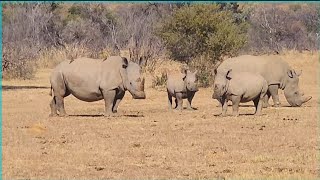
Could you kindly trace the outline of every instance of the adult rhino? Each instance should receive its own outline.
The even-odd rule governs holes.
[[[112,56],[104,60],[99,59],[84,58],[84,57],[76,59],[72,61],[67,60],[60,63],[53,71],[50,78],[51,88],[50,94],[51,96],[53,91],[53,98],[50,104],[51,110],[50,116],[58,116],[57,111],[59,112],[59,116],[66,116],[64,105],[64,98],[71,94],[80,100],[88,102],[98,101],[104,99],[105,103],[105,117],[117,112],[118,105],[124,96],[127,89],[129,91],[134,99],[145,99],[146,97],[144,90],[144,79],[142,76],[141,66],[145,63],[140,59],[139,64],[133,62],[129,62],[126,58],[118,56]]]
[[[280,106],[279,98],[278,93],[278,89],[284,90],[284,94],[289,104],[294,107],[299,106],[308,101],[312,98],[311,96],[305,97],[303,93],[300,92],[298,84],[299,84],[299,76],[301,75],[301,71],[297,72],[288,65],[288,63],[277,57],[273,56],[261,56],[243,55],[236,57],[227,59],[220,64],[217,69],[215,69],[213,74],[215,77],[214,89],[215,93],[214,92],[213,98],[218,99],[220,98],[219,92],[223,92],[225,86],[224,81],[220,81],[219,79],[223,79],[231,68],[234,71],[257,73],[264,77],[268,84],[268,90],[267,95],[264,101],[264,107],[269,106],[268,101],[271,95],[275,106]]]

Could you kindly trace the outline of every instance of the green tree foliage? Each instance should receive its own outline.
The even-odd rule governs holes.
[[[202,56],[205,57],[213,62],[220,59],[224,55],[235,55],[246,42],[246,34],[247,24],[243,21],[236,21],[237,19],[233,15],[233,11],[229,10],[224,10],[220,5],[214,4],[194,4],[189,6],[185,6],[179,9],[167,20],[163,24],[159,30],[158,34],[163,40],[172,57],[177,60],[186,61]]]

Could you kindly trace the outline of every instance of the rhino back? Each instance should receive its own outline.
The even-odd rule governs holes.
[[[247,102],[252,100],[256,98],[262,91],[265,87],[266,83],[265,79],[260,75],[252,73],[246,72],[236,72],[232,75],[235,77],[231,79],[230,82],[228,89],[228,93],[237,95],[242,96],[242,98],[241,102]]]
[[[112,68],[113,62],[104,61],[100,59],[83,58],[79,58],[70,63],[64,63],[61,69],[67,89],[76,97],[81,100],[89,102],[103,99],[103,97],[100,90],[100,86],[102,82],[108,84],[112,89],[115,85],[111,83],[114,76],[116,76],[115,69],[117,68]],[[109,81],[111,82],[104,82]]]
[[[286,73],[289,68],[289,66],[286,62],[281,59],[277,57],[271,56],[260,56],[245,55],[237,57],[234,58],[230,58],[221,63],[219,67],[217,68],[217,72],[221,74],[225,74],[229,69],[231,69],[235,72],[249,72],[257,74],[259,74],[265,78],[269,85],[272,84],[277,84],[281,82],[286,76]]]

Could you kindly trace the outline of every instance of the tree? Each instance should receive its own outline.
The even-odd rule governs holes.
[[[117,10],[116,14],[118,18],[118,23],[116,28],[117,34],[116,38],[119,46],[124,49],[128,49],[130,52],[130,58],[134,61],[138,60],[141,57],[145,58],[146,61],[154,59],[163,54],[164,46],[160,38],[154,35],[154,33],[156,26],[161,19],[172,13],[176,5],[171,4],[147,3],[145,4],[134,4],[122,8]]]
[[[34,70],[33,64],[38,56],[41,50],[53,45],[54,43],[51,37],[54,35],[49,30],[49,23],[53,16],[51,9],[50,4],[36,3],[19,3],[15,4],[7,4],[4,11],[3,34],[3,58],[2,69],[5,77],[24,78],[30,78],[33,76]]]
[[[185,6],[177,10],[168,20],[164,21],[162,27],[159,29],[158,34],[163,40],[172,57],[177,60],[184,61],[189,61],[200,56],[204,56],[213,62],[220,59],[224,55],[234,56],[246,42],[246,33],[247,25],[245,22],[237,21],[233,15],[233,12],[229,10],[224,10],[220,5],[214,4],[193,4],[195,5]]]
[[[300,4],[298,5],[292,5],[287,8],[283,8],[278,5],[260,5],[254,8],[254,11],[251,13],[250,20],[251,25],[249,31],[250,34],[249,39],[249,47],[253,50],[261,53],[272,52],[280,53],[282,51],[287,49],[304,50],[313,50],[317,49],[317,41],[318,13],[317,6],[311,5],[306,5]]]

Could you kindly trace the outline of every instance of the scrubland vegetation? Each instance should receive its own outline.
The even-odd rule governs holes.
[[[200,4],[178,3],[124,3],[120,4],[108,3],[3,3],[3,61],[2,66],[3,78],[8,79],[14,78],[23,79],[33,78],[37,68],[50,68],[66,58],[70,59],[82,56],[97,58],[104,58],[111,55],[129,56],[134,61],[141,57],[147,58],[147,68],[151,73],[159,61],[168,59],[177,61],[187,64],[191,67],[199,70],[199,78],[201,85],[205,87],[211,83],[208,77],[212,68],[218,62],[227,57],[231,57],[241,54],[278,54],[288,50],[307,51],[316,51],[318,46],[318,35],[317,28],[319,24],[318,4],[288,4],[234,3]],[[154,81],[165,82],[159,77],[155,76]]]

